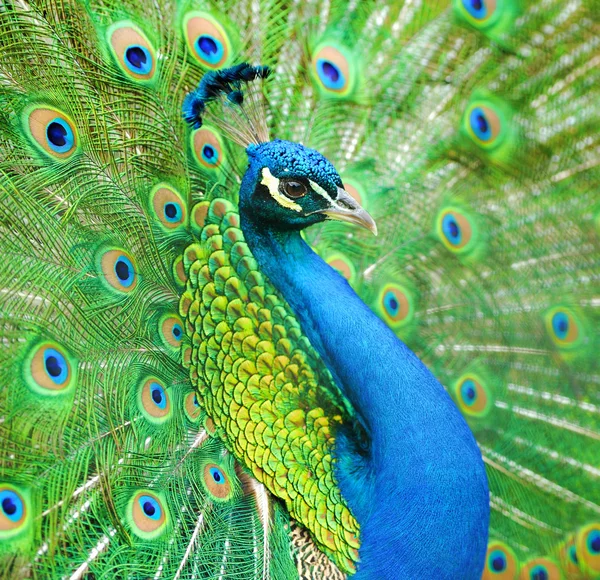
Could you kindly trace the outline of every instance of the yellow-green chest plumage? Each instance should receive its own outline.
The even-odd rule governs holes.
[[[184,317],[187,337],[182,349],[184,364],[189,367],[190,377],[199,394],[200,404],[212,419],[216,433],[270,491],[285,501],[292,517],[308,528],[317,544],[337,562],[341,569],[351,572],[358,557],[358,525],[346,505],[336,484],[332,457],[336,427],[350,419],[341,402],[335,404],[333,396],[337,391],[328,371],[302,332],[286,301],[260,272],[239,228],[239,218],[232,205],[223,198],[198,204],[194,211],[199,227],[199,242],[187,247],[183,258],[188,281],[180,302],[180,314]]]

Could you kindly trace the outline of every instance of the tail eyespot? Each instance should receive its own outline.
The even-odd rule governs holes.
[[[181,346],[184,333],[183,323],[180,317],[176,315],[166,315],[161,318],[159,322],[159,332],[163,342],[167,346],[173,349],[179,349]]]
[[[31,519],[30,510],[27,496],[15,486],[5,483],[0,483],[0,540],[14,536],[22,531]]]
[[[128,513],[130,523],[132,531],[139,537],[143,539],[154,539],[162,535],[166,530],[169,517],[168,509],[163,499],[157,494],[149,490],[142,490],[135,493],[129,502]]]
[[[507,140],[510,133],[510,116],[507,110],[507,106],[500,103],[499,99],[493,99],[477,99],[470,102],[465,112],[463,119],[463,126],[466,133],[472,142],[490,155],[496,150]]]
[[[132,257],[125,251],[118,249],[111,249],[103,251],[100,257],[100,267],[104,280],[109,287],[120,292],[127,293],[133,291],[137,284],[137,277],[135,263]]]
[[[128,77],[140,81],[148,81],[153,79],[156,71],[156,52],[143,32],[131,22],[127,21],[115,24],[108,29],[107,38],[111,51],[120,68]]]
[[[386,322],[393,328],[399,328],[408,324],[412,321],[414,314],[414,308],[412,296],[408,289],[403,286],[396,284],[387,284],[380,290],[378,301],[378,308]]]
[[[437,236],[446,248],[454,253],[461,253],[465,254],[470,252],[475,248],[474,227],[470,218],[463,212],[455,208],[446,208],[438,214],[436,230],[437,230]]]
[[[171,407],[170,396],[162,383],[157,379],[153,378],[149,378],[142,384],[139,395],[139,403],[141,412],[151,423],[160,424],[171,417]]]
[[[225,501],[230,498],[232,489],[229,479],[223,468],[218,465],[211,463],[205,465],[203,473],[203,479],[204,485],[210,495],[217,501]]]
[[[185,36],[190,53],[195,59],[198,62],[205,67],[212,69],[217,69],[223,67],[228,61],[231,51],[231,45],[228,37],[223,27],[214,17],[206,13],[198,12],[193,12],[184,17],[184,30]]]
[[[575,541],[576,551],[581,569],[587,572],[593,577],[600,574],[600,522],[593,522],[583,527],[577,532]]]
[[[25,371],[28,385],[35,391],[44,395],[57,395],[67,391],[75,384],[75,370],[73,362],[62,347],[54,342],[44,342],[36,347],[29,356],[27,366]]]
[[[312,65],[311,69],[316,80],[319,86],[323,92],[336,96],[345,96],[350,93],[355,83],[355,78],[356,72],[353,68],[352,63],[343,53],[340,49],[330,45],[324,45],[317,48],[312,57]]]
[[[566,350],[576,348],[581,341],[582,331],[582,326],[576,314],[566,307],[558,307],[549,311],[545,316],[546,328],[549,336],[556,346]]]
[[[159,222],[167,229],[171,230],[176,228],[185,223],[187,216],[187,212],[185,204],[182,198],[174,189],[167,185],[161,184],[153,189],[151,194],[152,204],[152,208]]]
[[[214,130],[204,125],[203,127],[191,133],[191,144],[195,159],[202,168],[207,169],[216,169],[223,163],[224,157],[223,148],[220,139]]]
[[[185,413],[187,417],[191,422],[196,423],[199,419],[201,414],[201,410],[196,393],[191,392],[186,395],[185,400]]]
[[[493,22],[497,9],[497,0],[461,0],[458,8],[471,24],[477,27],[483,28]]]
[[[520,576],[518,577],[522,580],[561,580],[563,576],[556,562],[548,558],[537,558],[524,564],[520,571]]]
[[[488,545],[484,571],[482,576],[482,580],[515,580],[516,575],[518,568],[518,563],[515,555],[511,548],[502,542],[492,540]]]
[[[27,110],[27,126],[31,137],[36,145],[45,153],[55,159],[61,160],[65,160],[70,157],[77,149],[78,145],[77,132],[73,121],[65,114],[55,109],[47,107],[38,107]]]
[[[460,410],[468,416],[481,418],[489,413],[492,406],[492,399],[488,390],[485,384],[480,378],[473,374],[467,374],[459,378],[455,386],[455,394],[458,401]]]

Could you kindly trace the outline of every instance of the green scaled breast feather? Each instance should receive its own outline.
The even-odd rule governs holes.
[[[359,548],[358,525],[345,503],[336,484],[332,456],[336,430],[343,422],[352,420],[347,409],[335,403],[340,397],[328,371],[303,334],[289,306],[274,287],[263,277],[244,239],[233,205],[224,198],[197,203],[193,211],[200,231],[199,242],[186,247],[183,261],[188,280],[180,302],[180,315],[185,318],[186,338],[182,348],[183,364],[189,368],[190,377],[199,394],[199,402],[211,418],[210,426],[262,484],[285,503],[291,516],[306,527],[319,547],[334,559],[340,569],[349,572],[354,570]]]

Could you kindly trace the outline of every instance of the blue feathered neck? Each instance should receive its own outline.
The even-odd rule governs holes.
[[[318,257],[296,232],[275,231],[263,223],[256,223],[240,204],[241,224],[248,244],[263,271],[284,296],[294,311],[312,345],[319,353],[340,388],[361,416],[368,433],[369,449],[365,452],[359,451],[350,436],[340,431],[336,438],[336,472],[343,494],[361,527],[361,559],[356,578],[480,578],[486,549],[489,509],[487,481],[481,455],[470,430],[444,389],[419,360],[359,298],[344,279]],[[253,186],[245,179],[241,188]]]

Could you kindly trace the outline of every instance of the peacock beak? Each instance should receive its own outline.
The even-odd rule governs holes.
[[[362,208],[354,198],[347,192],[343,189],[338,187],[337,192],[337,198],[332,200],[332,204],[329,208],[320,211],[329,218],[334,220],[343,221],[355,224],[370,230],[376,237],[377,233],[377,227],[375,222],[368,212]]]

